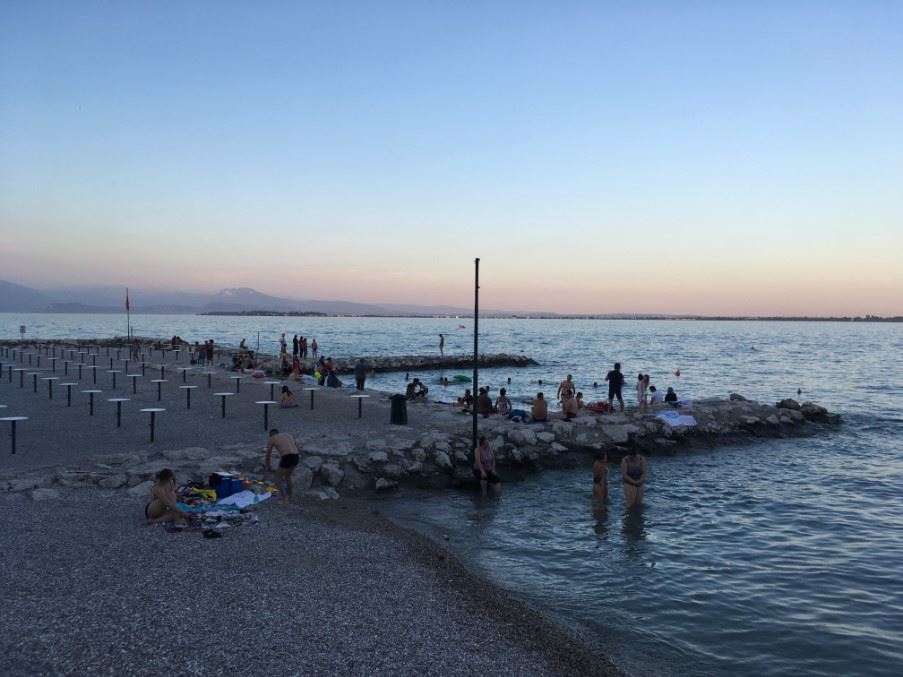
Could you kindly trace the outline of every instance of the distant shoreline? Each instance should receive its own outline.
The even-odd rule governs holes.
[[[886,317],[869,315],[863,316],[728,316],[632,314],[590,315],[565,315],[547,314],[525,315],[499,314],[480,314],[480,319],[557,320],[617,320],[640,321],[665,320],[670,321],[717,321],[721,322],[744,321],[773,322],[833,322],[856,323],[903,323],[903,316]],[[417,314],[369,314],[326,313],[318,311],[289,311],[267,310],[238,311],[178,312],[143,312],[135,310],[132,315],[173,315],[227,317],[315,317],[338,318],[445,319],[473,319],[473,315]],[[2,310],[0,314],[29,314],[52,315],[68,314],[91,315],[106,315],[125,314],[122,310],[96,309],[95,310],[21,311]]]

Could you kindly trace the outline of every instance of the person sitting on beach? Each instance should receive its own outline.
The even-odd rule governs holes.
[[[280,366],[282,376],[284,377],[288,376],[291,372],[291,368],[289,364],[287,355],[283,353],[281,360],[281,368]]]
[[[246,341],[244,338],[240,341],[239,348],[242,351],[247,350]]]
[[[405,396],[407,400],[425,399],[428,392],[428,388],[425,384],[421,382],[419,378],[415,378],[407,385]]]
[[[667,392],[665,395],[664,400],[667,403],[673,406],[677,403],[678,397],[676,393],[673,389],[673,387],[668,387]]]
[[[562,381],[559,386],[557,391],[556,398],[560,400],[563,403],[566,397],[573,396],[575,389],[571,374],[568,374],[565,380]]]
[[[145,514],[148,524],[155,523],[185,521],[185,516],[178,507],[175,489],[175,479],[172,469],[166,468],[159,471],[155,477],[156,481],[152,489],[149,501],[145,508]]]
[[[645,458],[638,454],[635,447],[631,447],[627,455],[621,460],[621,470],[625,499],[627,509],[641,505],[644,492],[644,484],[647,472],[647,463]]]
[[[538,392],[536,398],[531,403],[531,414],[534,422],[544,422],[547,420],[548,412],[548,404],[544,397],[544,393]]]
[[[597,510],[604,510],[607,502],[608,476],[608,460],[607,455],[603,450],[596,454],[592,469],[593,475],[593,481],[592,496],[596,503]]]
[[[463,397],[458,398],[457,402],[458,406],[463,407],[464,411],[469,411],[473,404],[473,397],[470,389],[465,389]]]
[[[568,395],[563,398],[562,409],[562,418],[568,421],[572,420],[577,414],[579,410],[575,396],[574,398],[569,392]]]
[[[583,397],[584,397],[582,392],[577,392],[576,397],[576,401],[578,408],[579,409],[583,409],[585,407],[585,403]]]
[[[486,436],[479,437],[479,444],[474,455],[474,467],[473,471],[474,475],[480,482],[481,496],[486,496],[486,492],[487,484],[491,484],[493,489],[496,494],[500,493],[501,488],[501,484],[496,472],[496,459]]]
[[[479,388],[476,406],[477,408],[477,413],[484,418],[488,418],[493,412],[493,407],[491,399],[489,396],[487,388],[482,387]]]
[[[496,412],[501,416],[505,418],[510,418],[513,409],[510,401],[507,396],[505,388],[501,388],[499,392],[499,396],[496,401],[495,408]]]
[[[281,433],[275,427],[269,431],[268,443],[266,447],[265,472],[272,472],[271,463],[272,452],[275,447],[279,455],[279,465],[276,471],[276,483],[283,495],[282,504],[288,506],[292,497],[292,474],[300,459],[300,448],[295,439],[286,433]]]
[[[651,409],[654,413],[656,403],[660,403],[663,401],[663,397],[661,393],[657,390],[655,386],[649,386],[649,400]]]
[[[280,406],[282,409],[299,407],[298,406],[293,393],[288,386],[283,385],[281,389]]]

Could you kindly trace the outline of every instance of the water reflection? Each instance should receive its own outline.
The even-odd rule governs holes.
[[[638,550],[630,546],[631,543],[637,543],[645,540],[646,536],[646,530],[643,506],[638,506],[624,512],[621,532],[624,540],[627,545],[626,550],[627,554],[638,554]]]

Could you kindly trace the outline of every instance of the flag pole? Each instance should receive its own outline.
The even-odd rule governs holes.
[[[130,344],[131,341],[130,318],[130,303],[129,299],[128,288],[126,290],[126,304],[127,316],[127,339]]]

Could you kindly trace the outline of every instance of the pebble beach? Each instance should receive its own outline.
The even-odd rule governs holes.
[[[314,487],[285,509],[272,500],[259,506],[259,524],[223,530],[223,538],[206,539],[196,532],[174,533],[144,523],[142,512],[153,468],[195,458],[198,472],[229,465],[258,468],[266,438],[260,401],[269,398],[269,386],[248,377],[228,400],[225,419],[216,393],[236,390],[230,373],[214,368],[210,388],[201,370],[186,372],[185,383],[196,385],[190,411],[174,354],[152,360],[133,393],[131,380],[119,373],[115,391],[108,371],[98,369],[98,385],[86,368],[70,405],[59,385],[51,401],[45,376],[53,376],[45,358],[35,393],[28,375],[23,388],[4,371],[0,397],[9,410],[29,418],[19,424],[16,455],[6,448],[0,454],[2,566],[0,572],[6,599],[0,625],[6,674],[197,674],[249,670],[283,674],[473,674],[484,670],[502,674],[615,674],[603,655],[508,594],[470,574],[447,550],[383,519],[377,502],[345,498],[338,502]],[[294,384],[301,406],[287,411],[271,407],[269,425],[283,428],[305,442],[338,433],[349,445],[388,423],[389,403],[384,394],[371,393],[360,411],[347,390],[318,390],[313,411],[306,393]],[[160,407],[154,443],[150,443],[146,407]],[[168,374],[160,402],[150,375],[162,366]],[[408,431],[415,430],[428,408],[411,406]],[[110,397],[126,397],[119,429]],[[97,388],[94,416],[89,416],[86,390]],[[125,471],[122,459],[137,461],[146,470]]]

